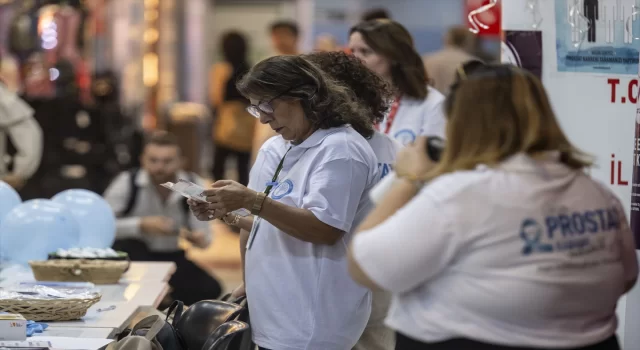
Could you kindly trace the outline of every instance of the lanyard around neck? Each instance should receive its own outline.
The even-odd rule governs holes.
[[[386,123],[385,128],[384,130],[378,130],[385,134],[389,134],[389,133],[394,121],[399,108],[401,97],[402,96],[397,96],[394,100],[390,108],[390,109],[389,113],[386,119]]]
[[[268,196],[274,185],[276,185],[279,174],[281,171],[283,167],[284,159],[285,161],[286,156],[291,149],[293,147],[289,147],[289,148],[285,153],[281,159],[274,174],[270,183],[268,183],[266,188],[263,192]]]

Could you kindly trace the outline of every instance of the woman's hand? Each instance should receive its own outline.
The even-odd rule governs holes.
[[[418,137],[415,142],[405,147],[398,153],[394,169],[399,176],[403,176],[420,177],[424,175],[434,167],[436,163],[429,158],[426,152],[427,137]]]
[[[227,213],[222,210],[215,210],[210,207],[212,203],[206,203],[199,201],[188,199],[187,202],[191,211],[196,218],[201,221],[209,221],[221,218]]]
[[[208,189],[203,192],[206,197],[207,202],[209,202],[208,208],[214,210],[218,213],[222,212],[226,213],[234,211],[242,208],[249,209],[252,207],[256,197],[256,192],[234,181],[228,180],[221,180],[216,182],[211,186],[214,188]]]

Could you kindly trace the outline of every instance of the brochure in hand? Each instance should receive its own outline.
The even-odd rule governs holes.
[[[178,179],[177,183],[167,182],[160,185],[171,190],[179,193],[184,197],[197,201],[202,202],[206,202],[206,196],[202,193],[207,189],[187,180],[182,179]],[[233,213],[243,217],[250,215],[250,211],[243,209],[237,209],[239,210],[233,211]]]

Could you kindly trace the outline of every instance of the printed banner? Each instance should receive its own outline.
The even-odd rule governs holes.
[[[502,63],[509,63],[529,71],[536,75],[539,79],[542,79],[543,56],[542,53],[542,33],[539,31],[504,31],[501,46],[501,59]]]
[[[638,71],[640,40],[633,38],[640,35],[640,15],[636,6],[640,6],[640,0],[555,0],[556,43],[557,55],[557,68],[559,72],[590,73],[621,74],[636,75]]]
[[[633,169],[631,195],[631,202],[630,221],[631,227],[636,243],[636,249],[640,249],[640,99],[638,99],[636,104],[635,129],[635,134],[633,146]],[[611,164],[612,179],[613,181],[613,174],[615,170],[615,163],[613,160]],[[640,69],[638,75],[640,80]],[[619,169],[617,173],[621,173]]]

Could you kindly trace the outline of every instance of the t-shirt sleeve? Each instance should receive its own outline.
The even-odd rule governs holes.
[[[367,185],[369,170],[366,164],[353,159],[341,159],[328,160],[318,166],[309,177],[303,200],[302,208],[309,210],[321,221],[344,232],[350,232],[356,214],[357,208]]]
[[[446,119],[444,113],[444,108],[443,104],[444,100],[440,100],[440,101],[433,103],[426,104],[424,107],[423,116],[423,123],[421,132],[421,136],[436,136],[440,137],[444,139],[446,136]],[[438,93],[433,91],[432,91],[429,93]]]
[[[247,187],[252,190],[257,191],[264,191],[264,186],[260,188],[259,184],[262,171],[265,161],[265,154],[264,150],[260,150],[257,155],[257,157],[250,171],[249,180]]]
[[[402,293],[410,290],[424,283],[439,273],[449,264],[460,249],[460,245],[447,206],[436,204],[427,187],[403,207],[385,221],[372,229],[356,234],[352,242],[352,251],[355,260],[368,277],[380,287],[393,293]]]

